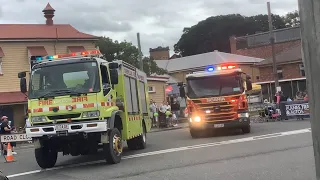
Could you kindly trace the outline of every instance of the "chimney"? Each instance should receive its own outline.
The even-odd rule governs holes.
[[[231,54],[236,54],[237,46],[237,42],[236,38],[237,40],[236,36],[232,35],[234,36],[232,36],[229,38],[230,44],[230,50]]]
[[[55,10],[51,7],[52,6],[48,3],[46,7],[44,8],[42,12],[44,13],[44,17],[46,18],[46,25],[53,25],[53,20],[51,19],[55,16],[54,15]]]

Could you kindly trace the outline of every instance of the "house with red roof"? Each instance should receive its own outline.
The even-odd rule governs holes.
[[[275,50],[277,66],[277,74],[281,88],[285,95],[293,98],[298,91],[306,91],[306,80],[304,66],[302,60],[300,26],[274,30],[275,42]],[[257,84],[261,85],[263,95],[265,100],[266,99],[272,100],[275,93],[275,89],[273,71],[272,51],[271,49],[269,32],[264,32],[251,35],[239,37],[230,37],[230,41],[231,53],[236,54],[266,59],[255,64],[259,71],[259,76],[257,76]]]
[[[0,24],[0,116],[5,115],[12,121],[16,127],[24,127],[24,118],[27,108],[27,97],[19,91],[19,80],[16,73],[23,71],[30,71],[31,67],[38,56],[41,56],[70,53],[96,49],[95,44],[99,37],[84,33],[79,31],[69,24],[55,24],[53,20],[55,11],[48,2],[48,4],[43,11],[45,20],[45,24]]]

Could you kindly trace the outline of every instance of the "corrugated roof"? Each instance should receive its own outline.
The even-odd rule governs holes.
[[[280,64],[288,62],[297,61],[302,59],[301,46],[301,44],[299,44],[297,45],[292,47],[288,49],[283,51],[283,52],[277,54],[276,56],[276,60],[277,64]],[[272,58],[267,58],[267,59],[256,64],[259,66],[268,65],[272,64]]]
[[[40,24],[0,24],[0,40],[19,39],[74,39],[98,39],[99,37],[87,34],[80,32],[70,25],[68,24],[56,24],[52,25]]]
[[[158,66],[159,67],[165,69],[169,72],[180,71],[190,69],[198,68],[209,65],[215,65],[225,63],[239,63],[237,64],[246,63],[257,63],[263,61],[264,59],[245,56],[227,53],[215,51],[213,52],[212,52],[201,54],[190,56],[179,58],[168,60],[155,60]]]

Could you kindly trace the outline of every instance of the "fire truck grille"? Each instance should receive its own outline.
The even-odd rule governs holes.
[[[52,120],[66,119],[71,118],[79,118],[81,114],[79,113],[75,114],[68,114],[60,115],[48,116],[49,119]]]
[[[237,115],[236,104],[232,104],[231,102],[224,101],[226,102],[203,103],[199,102],[196,103],[196,104],[203,113],[204,115],[205,113],[205,121],[208,122],[222,121],[233,120],[237,118]]]

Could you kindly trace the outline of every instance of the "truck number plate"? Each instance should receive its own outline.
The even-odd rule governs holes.
[[[55,126],[56,131],[67,131],[69,127],[68,124],[59,124]]]
[[[224,124],[214,124],[215,129],[216,128],[220,128],[224,127]]]

